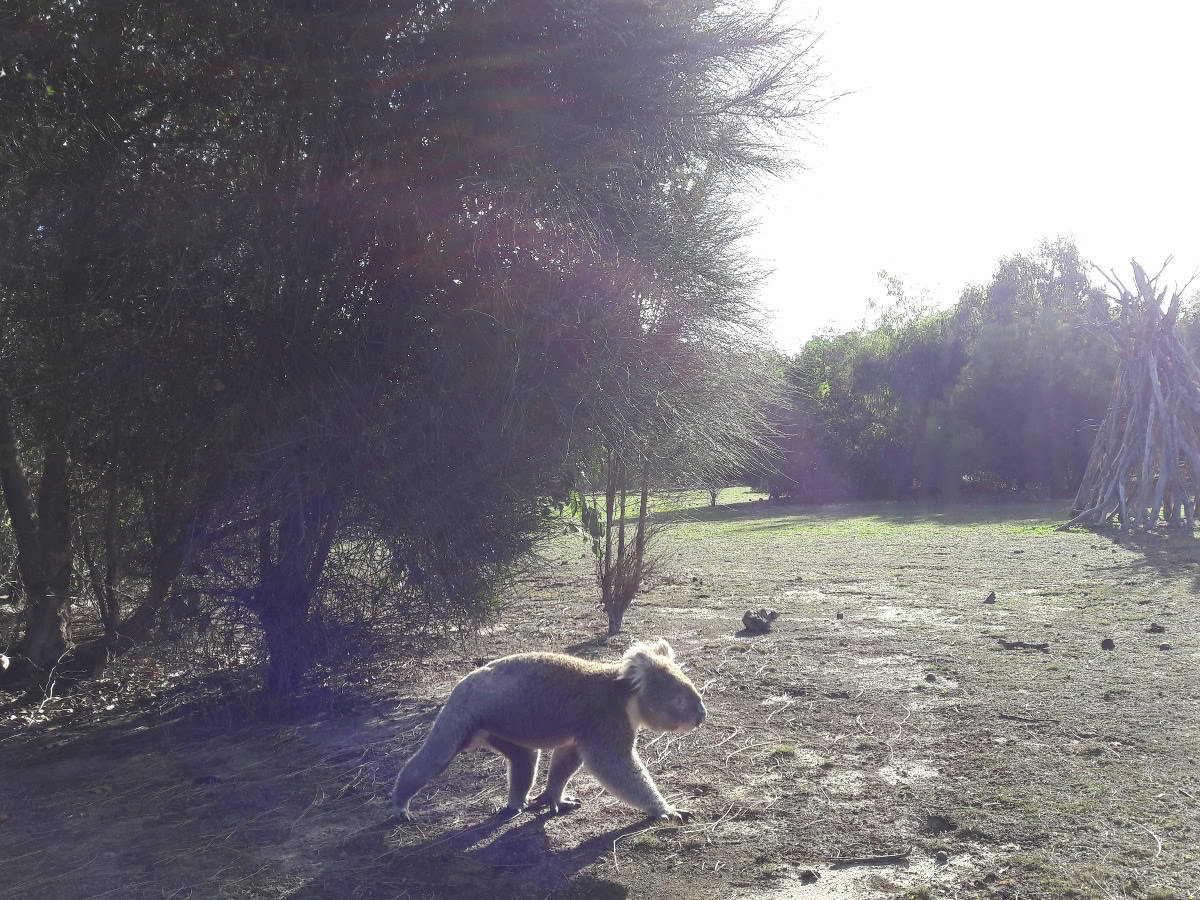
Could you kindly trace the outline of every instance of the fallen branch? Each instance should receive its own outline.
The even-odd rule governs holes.
[[[1042,643],[1030,643],[1020,640],[1010,641],[998,637],[996,638],[1005,650],[1038,650],[1042,652],[1048,653],[1050,645],[1048,642]]]
[[[874,855],[854,857],[833,857],[826,859],[830,864],[836,866],[867,865],[893,864],[903,862],[907,862],[912,852],[912,846],[906,851],[898,851]]]

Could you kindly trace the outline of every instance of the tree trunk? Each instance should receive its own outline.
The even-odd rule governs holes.
[[[104,640],[108,646],[115,646],[118,637],[121,614],[121,599],[117,587],[120,567],[118,557],[120,550],[117,545],[117,511],[120,496],[115,473],[110,470],[105,479],[106,497],[103,518],[100,524],[102,556],[98,556],[86,527],[79,526],[76,533],[76,541],[79,553],[86,567],[93,594],[105,632]]]
[[[25,633],[16,646],[14,656],[23,663],[4,670],[4,683],[22,680],[37,672],[45,673],[54,668],[70,647],[69,619],[71,566],[70,509],[68,486],[69,464],[66,448],[59,440],[50,440],[46,447],[35,512],[31,490],[20,461],[8,397],[0,394],[0,481],[18,550],[17,563],[25,593]]]
[[[632,542],[627,542],[626,527],[627,503],[628,496],[627,467],[623,459],[618,458],[614,465],[610,456],[606,502],[606,551],[600,562],[598,577],[601,586],[602,604],[608,618],[608,635],[612,636],[620,632],[625,614],[639,590],[643,577],[648,574],[645,553],[648,539],[647,526],[649,478],[649,458],[644,456],[639,488],[640,492],[640,506]],[[611,551],[614,516],[617,534],[615,558]]]
[[[130,616],[116,627],[114,638],[105,637],[78,645],[65,659],[63,668],[77,678],[98,677],[110,661],[152,637],[154,625],[166,604],[172,586],[178,576],[187,553],[188,543],[187,538],[180,538],[156,550],[152,562],[149,588],[142,601]]]
[[[269,602],[269,607],[260,614],[268,658],[264,679],[264,692],[276,701],[295,695],[300,691],[304,676],[312,662],[311,657],[316,635],[309,613],[311,597],[291,597],[276,594]]]
[[[625,609],[620,609],[615,606],[611,606],[607,611],[608,625],[607,633],[609,637],[619,634],[622,628]]]
[[[279,701],[298,692],[305,674],[311,666],[316,633],[311,616],[313,600],[339,524],[340,500],[319,488],[311,490],[307,479],[298,476],[283,493],[285,498],[277,508],[271,503],[266,490],[260,492],[259,504],[262,511],[259,526],[259,583],[247,600],[247,604],[258,616],[263,628],[267,654],[267,666],[264,676],[264,690],[272,699]]]

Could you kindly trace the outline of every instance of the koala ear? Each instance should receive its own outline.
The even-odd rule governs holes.
[[[672,661],[676,658],[673,649],[666,639],[660,636],[649,648],[655,653]]]
[[[636,640],[623,654],[620,671],[621,679],[628,682],[636,690],[643,686],[647,669],[654,665],[654,657],[657,652],[657,646]]]

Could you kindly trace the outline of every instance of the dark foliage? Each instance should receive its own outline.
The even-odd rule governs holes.
[[[386,622],[409,640],[451,621],[477,623],[493,611],[496,588],[542,528],[544,499],[563,495],[563,475],[601,457],[607,436],[648,429],[647,397],[665,410],[704,369],[689,369],[698,339],[720,349],[744,327],[749,280],[729,237],[739,229],[728,189],[741,178],[780,166],[772,142],[781,125],[813,111],[804,44],[772,22],[712,3],[556,2],[194,2],[18,0],[0,14],[0,380],[0,473],[17,551],[25,623],[14,656],[35,673],[92,671],[148,634],[180,590],[195,593],[217,618],[263,630],[273,693],[293,692],[334,626]],[[88,642],[71,633],[78,598],[93,597],[105,633]]]
[[[773,493],[813,502],[853,499],[951,498],[974,494],[1068,496],[1079,486],[1096,428],[1103,417],[1116,361],[1103,340],[1085,327],[1095,295],[1075,247],[1061,242],[1003,260],[987,287],[966,289],[953,309],[938,312],[916,305],[895,281],[890,283],[893,305],[874,327],[811,340],[788,365],[792,403],[778,411],[782,461],[763,485]]]

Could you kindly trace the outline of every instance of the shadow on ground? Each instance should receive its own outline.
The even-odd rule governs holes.
[[[9,733],[0,744],[0,765],[7,787],[0,801],[5,840],[0,842],[1,898],[119,896],[124,898],[282,896],[299,898],[627,896],[625,886],[595,878],[570,879],[612,849],[614,839],[646,827],[645,821],[598,834],[558,851],[546,831],[547,817],[525,814],[509,822],[490,815],[491,793],[503,792],[504,781],[491,772],[483,792],[448,808],[444,798],[428,815],[441,821],[398,826],[389,816],[389,785],[404,757],[397,735],[424,734],[439,706],[428,702],[390,700],[330,713],[303,712],[266,721],[247,715],[248,699],[236,695],[221,701],[203,697],[211,678],[181,685],[155,709],[128,714],[104,726],[63,724]]]
[[[613,841],[647,827],[643,822],[599,834],[570,849],[556,851],[545,829],[546,815],[532,817],[505,830],[505,823],[495,817],[463,830],[400,846],[392,844],[396,833],[387,823],[370,826],[325,851],[332,858],[307,884],[289,896],[302,900],[335,897],[372,897],[415,896],[473,898],[582,897],[625,898],[629,890],[618,882],[592,877],[571,880],[581,870],[612,851]]]

